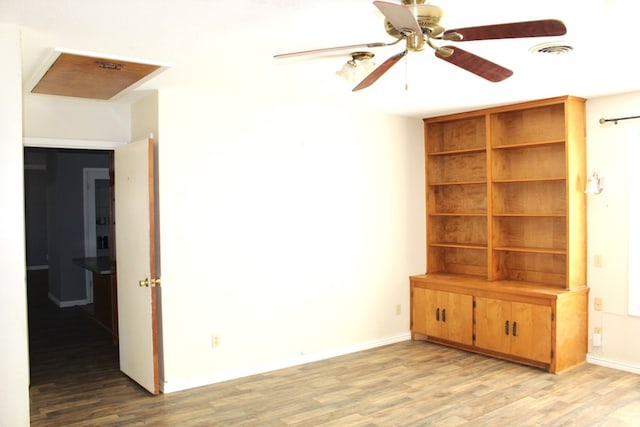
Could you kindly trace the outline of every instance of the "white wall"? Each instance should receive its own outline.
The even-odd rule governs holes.
[[[131,105],[131,129],[130,138],[126,141],[136,141],[141,139],[148,138],[150,133],[154,133],[154,139],[158,140],[158,99],[157,92],[153,91],[138,101]]]
[[[24,118],[23,131],[25,137],[54,139],[110,141],[129,142],[131,125],[130,118],[130,106],[126,104],[119,104],[96,100],[91,100],[76,98],[29,94],[24,97]]]
[[[588,284],[590,288],[589,325],[590,338],[597,328],[602,329],[602,346],[595,348],[590,340],[588,361],[595,363],[640,373],[640,318],[628,315],[628,272],[629,262],[639,262],[629,258],[628,250],[629,236],[629,221],[638,221],[628,215],[629,204],[637,201],[630,199],[628,182],[630,163],[628,149],[631,144],[640,144],[640,120],[619,121],[617,125],[612,123],[600,124],[598,119],[640,115],[640,92],[591,99],[587,103],[587,137],[588,173],[596,171],[605,178],[605,190],[599,195],[588,195]],[[595,311],[593,302],[595,297],[602,298],[603,311]],[[597,267],[594,261],[596,256],[601,256],[603,266]],[[635,167],[639,159],[635,159]]]
[[[166,90],[159,94],[159,128],[160,213],[165,392],[191,387],[409,338],[409,275],[425,272],[424,183],[422,121],[366,112],[339,105],[324,106],[298,105]],[[219,347],[212,348],[211,335],[219,335]],[[396,305],[401,304],[401,315],[396,314]]]
[[[22,144],[21,75],[20,38],[18,29],[10,25],[0,23],[0,51],[4,53],[0,71],[0,150],[0,271],[2,275],[0,282],[0,335],[2,339],[2,350],[0,354],[0,426],[29,426],[29,368],[27,330],[26,289],[26,273],[24,221],[23,152]]]

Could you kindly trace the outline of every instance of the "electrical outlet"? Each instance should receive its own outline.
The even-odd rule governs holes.
[[[603,302],[601,297],[595,297],[594,300],[594,310],[598,311],[602,311]]]
[[[594,332],[592,336],[592,346],[595,347],[601,347],[602,345],[602,328],[600,327],[594,327]]]
[[[401,315],[401,304],[397,304],[396,307],[396,315]]]
[[[217,334],[213,334],[211,337],[211,346],[212,348],[216,348],[219,347],[220,343],[220,336]]]
[[[594,256],[594,267],[601,268],[603,264],[603,258],[601,254],[597,254],[595,255]]]

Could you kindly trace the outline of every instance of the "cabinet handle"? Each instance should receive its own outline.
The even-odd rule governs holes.
[[[440,308],[437,308],[436,313],[436,320],[439,321],[440,321]]]
[[[507,321],[509,320],[505,321],[505,335],[509,335],[509,321]]]
[[[512,335],[515,336],[517,335],[517,323],[515,320],[513,323],[512,331]]]
[[[446,322],[446,309],[442,309],[442,321],[445,322]]]

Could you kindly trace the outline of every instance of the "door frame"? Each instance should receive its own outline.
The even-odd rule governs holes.
[[[96,202],[95,184],[96,180],[109,180],[109,168],[83,168],[83,190],[84,228],[84,253],[85,257],[94,257],[97,255],[96,222]],[[87,270],[85,274],[86,297],[87,303],[93,303],[93,273]]]
[[[127,142],[118,141],[98,140],[70,139],[38,137],[23,137],[23,147],[42,148],[55,148],[85,150],[115,150],[115,148],[126,144]],[[84,182],[85,199],[83,203],[85,203],[84,209],[85,237],[85,256],[95,256],[95,247],[92,255],[88,255],[87,250],[87,229],[86,182]],[[90,272],[86,272],[86,280],[87,292],[86,299],[87,303],[93,302],[93,288],[89,289],[92,279]],[[95,223],[94,226],[94,237],[93,241],[95,242]],[[88,169],[101,169],[99,168],[85,168]]]

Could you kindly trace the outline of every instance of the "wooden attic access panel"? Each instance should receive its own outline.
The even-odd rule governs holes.
[[[159,69],[159,65],[146,64],[66,53],[61,53],[32,90],[32,93],[85,98],[108,100],[149,75]]]

